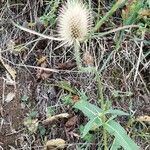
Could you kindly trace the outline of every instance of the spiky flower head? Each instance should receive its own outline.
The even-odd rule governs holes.
[[[92,23],[91,15],[91,11],[86,7],[87,6],[80,1],[82,0],[68,0],[64,6],[60,9],[60,11],[58,19],[58,32],[61,39],[62,37],[63,43],[70,45],[71,45],[76,41],[80,42],[83,41],[90,30]]]

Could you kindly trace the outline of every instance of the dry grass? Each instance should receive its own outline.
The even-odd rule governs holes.
[[[26,32],[17,27],[12,24],[11,19],[25,28],[29,28],[39,33],[53,37],[56,33],[56,20],[58,8],[62,5],[63,0],[59,2],[38,0],[18,1],[9,1],[2,0],[0,7],[0,51],[1,59],[11,66],[17,72],[16,79],[16,89],[12,86],[8,85],[4,79],[6,76],[6,70],[0,63],[0,145],[4,150],[16,148],[17,149],[43,149],[45,144],[46,140],[57,138],[63,138],[66,142],[66,149],[75,149],[82,147],[93,150],[98,147],[102,147],[101,140],[101,132],[94,134],[94,142],[87,142],[80,138],[79,128],[81,124],[85,124],[87,120],[82,114],[77,112],[69,106],[64,105],[61,97],[65,95],[69,92],[55,85],[61,81],[65,81],[69,82],[71,86],[79,90],[85,91],[91,103],[98,104],[97,97],[98,96],[95,78],[92,73],[84,73],[77,70],[73,51],[71,47],[60,46],[59,41],[49,40],[44,37],[39,36],[30,32]],[[99,33],[114,29],[114,31],[106,35],[96,34],[94,38],[89,40],[89,42],[81,44],[82,56],[88,50],[93,57],[94,61],[93,65],[97,67],[102,77],[102,82],[104,94],[104,98],[112,103],[112,107],[121,109],[131,114],[132,118],[119,118],[118,120],[126,129],[129,134],[142,149],[148,150],[150,147],[149,123],[145,122],[137,122],[136,119],[139,116],[150,115],[150,55],[149,51],[150,47],[149,41],[150,37],[148,30],[141,31],[136,28],[126,28],[121,41],[119,50],[116,50],[116,41],[118,41],[118,29],[122,25],[121,10],[119,10],[99,29]],[[59,120],[54,123],[47,126],[39,125],[42,127],[35,133],[30,133],[23,123],[25,118],[29,116],[33,119],[38,119],[41,124],[46,117],[50,107],[52,110],[53,114],[69,113],[72,116],[78,115],[78,120],[69,132],[65,125],[68,119]],[[94,12],[95,21],[99,18],[100,14],[105,15],[107,11],[112,7],[110,1],[103,0],[97,2],[91,1]],[[10,91],[16,92],[16,96],[10,103],[3,102]],[[49,20],[44,19],[48,22],[48,26],[44,26],[43,22],[40,21],[40,17],[49,12]],[[38,65],[40,59],[46,56],[46,66]],[[41,75],[45,71],[47,73],[44,81]],[[37,75],[41,67],[43,71],[38,78]],[[44,70],[43,68],[48,68],[53,70]],[[82,62],[85,67],[87,65]],[[109,141],[111,144],[111,137]]]

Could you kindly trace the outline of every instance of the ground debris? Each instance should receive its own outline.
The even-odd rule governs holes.
[[[37,79],[47,80],[45,79],[48,79],[51,75],[52,77],[52,72],[48,70],[42,69],[37,69],[37,74],[36,72]],[[43,57],[38,61],[38,65],[39,63],[40,67],[45,68],[49,67],[48,66],[48,62],[47,64],[46,59],[47,58]],[[43,59],[42,60],[42,58],[43,58]]]
[[[56,116],[51,116],[46,119],[42,121],[42,124],[46,125],[53,122],[54,121],[59,119],[68,118],[70,115],[67,113],[61,113],[63,114],[54,115]]]
[[[55,150],[60,149],[64,149],[65,148],[65,144],[66,142],[62,139],[58,138],[56,139],[52,139],[46,142],[46,146],[47,150],[50,150],[57,149]]]
[[[66,130],[69,131],[76,125],[78,120],[78,116],[76,116],[78,115],[74,116],[69,119],[68,120],[65,124]]]
[[[9,93],[8,93],[6,97],[5,102],[7,102],[7,103],[13,100],[15,96],[15,93],[11,92]]]
[[[136,118],[136,121],[145,122],[150,122],[150,116],[144,115],[146,116],[140,116]]]

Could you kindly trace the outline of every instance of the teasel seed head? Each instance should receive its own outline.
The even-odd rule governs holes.
[[[75,41],[80,42],[84,40],[86,36],[90,31],[92,24],[91,10],[88,9],[85,4],[78,0],[68,0],[65,4],[60,10],[58,20],[58,32],[59,36],[62,40],[64,44],[70,45],[74,44]]]

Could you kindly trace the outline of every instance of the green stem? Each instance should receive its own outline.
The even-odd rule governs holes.
[[[120,33],[119,31],[119,37],[117,39],[115,49],[117,52],[120,48],[121,46],[121,42],[123,39],[124,31],[123,29]]]
[[[98,86],[98,93],[100,98],[101,108],[103,109],[104,108],[104,104],[103,93],[102,83],[100,77],[101,79],[101,77],[97,71],[95,70],[96,79]]]
[[[75,42],[74,43],[74,53],[77,65],[78,69],[80,70],[82,67],[80,53],[80,47],[79,43]]]
[[[95,73],[98,86],[98,91],[100,99],[101,107],[104,112],[105,110],[105,104],[103,94],[103,90],[101,77],[97,71],[95,69]],[[103,128],[103,132],[104,144],[104,150],[108,150],[107,143],[107,133],[105,129],[106,128]],[[102,122],[105,123],[106,122],[106,118],[105,114],[103,114],[101,120],[102,118]]]
[[[108,150],[107,143],[107,133],[105,128],[103,128],[103,132],[104,142],[104,150]],[[105,115],[103,119],[105,119],[106,122],[106,118]]]
[[[127,0],[118,0],[113,6],[106,14],[103,18],[98,21],[96,25],[93,29],[92,33],[96,32],[105,22],[106,21],[107,21],[110,16],[112,16],[115,11],[119,8],[124,5]]]

